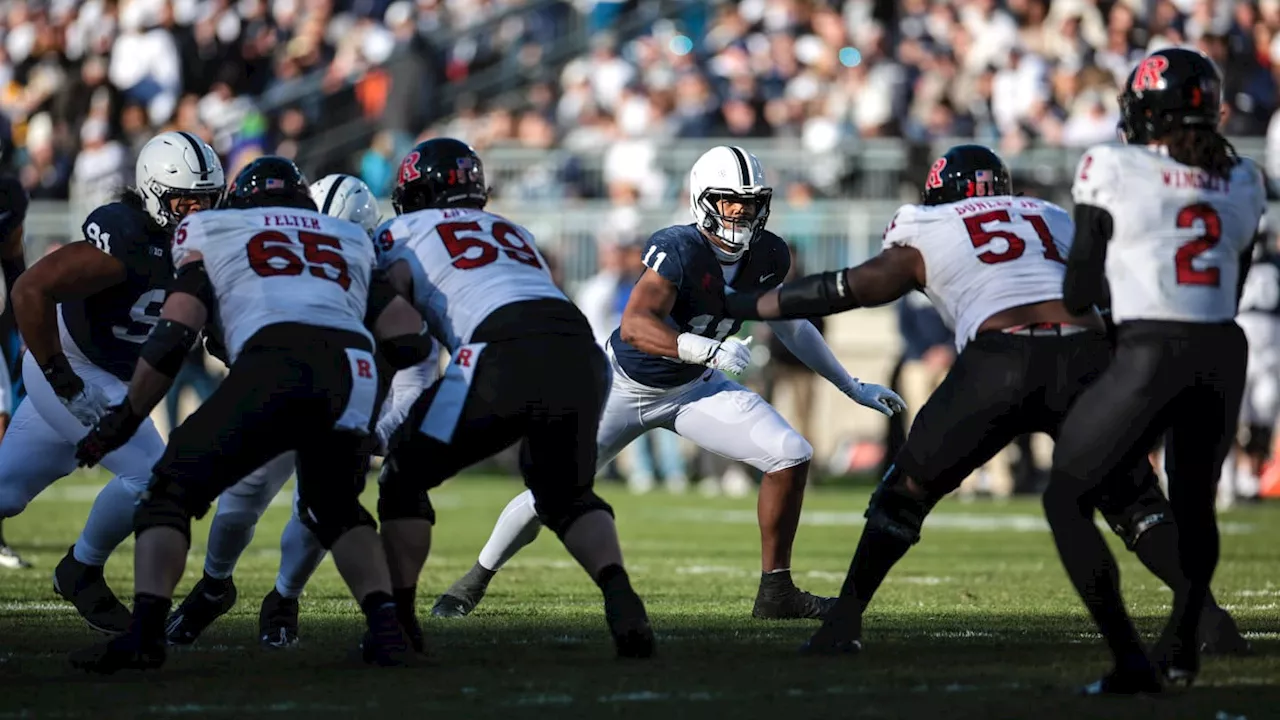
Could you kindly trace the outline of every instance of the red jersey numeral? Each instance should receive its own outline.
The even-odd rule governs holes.
[[[1008,223],[1012,220],[1007,210],[995,210],[963,218],[972,243],[975,248],[982,248],[996,239],[1003,239],[1008,243],[1008,247],[1003,253],[987,250],[978,255],[978,259],[987,264],[995,264],[1015,260],[1023,255],[1026,245],[1025,240],[1009,230],[985,230],[984,225],[997,222]],[[1044,258],[1061,263],[1065,262],[1056,247],[1046,221],[1039,215],[1024,214],[1020,216],[1032,226],[1043,249]]]
[[[349,290],[351,283],[348,265],[342,255],[334,251],[341,248],[338,238],[306,231],[297,231],[298,241],[302,246],[302,254],[300,258],[294,240],[282,232],[273,230],[261,231],[252,237],[246,247],[249,265],[261,277],[298,276],[305,272],[312,276],[335,282],[344,290]]]
[[[491,264],[499,258],[499,252],[512,260],[540,269],[542,265],[532,245],[525,241],[514,227],[504,222],[495,222],[490,231],[491,244],[485,237],[468,236],[460,233],[482,233],[482,228],[477,221],[439,224],[437,230],[455,268],[467,270]],[[470,252],[476,249],[480,252]]]
[[[1216,267],[1198,269],[1193,266],[1193,260],[1219,243],[1221,239],[1221,219],[1216,210],[1208,204],[1200,203],[1181,208],[1176,218],[1176,226],[1182,229],[1193,228],[1197,220],[1202,223],[1203,233],[1198,237],[1182,245],[1177,249],[1175,257],[1176,281],[1180,285],[1220,286],[1220,269]]]

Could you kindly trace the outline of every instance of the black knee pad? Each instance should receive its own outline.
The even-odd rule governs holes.
[[[340,538],[349,531],[357,527],[366,526],[376,528],[377,524],[374,518],[358,501],[353,503],[328,503],[319,508],[315,507],[300,499],[299,516],[303,524],[312,532],[323,547],[327,550]]]
[[[906,475],[895,463],[888,471],[871,497],[865,516],[868,528],[881,531],[912,544],[919,542],[923,521],[939,498],[917,499],[906,487]]]
[[[1098,508],[1114,532],[1124,541],[1127,548],[1132,551],[1143,534],[1158,525],[1174,523],[1173,515],[1169,502],[1152,477],[1152,483],[1141,489],[1138,493],[1127,498],[1104,498]]]
[[[168,527],[179,531],[190,545],[191,535],[191,517],[203,517],[209,506],[208,502],[193,497],[181,482],[164,476],[153,476],[148,488],[139,499],[139,503],[134,516],[135,537],[152,528],[159,527]]]
[[[429,490],[419,482],[415,482],[399,469],[393,456],[388,458],[382,468],[379,479],[378,517],[382,522],[401,519],[421,519],[436,524],[436,514],[429,497]]]
[[[554,532],[562,540],[566,531],[581,517],[590,512],[603,510],[613,517],[614,513],[612,507],[595,493],[591,487],[573,489],[569,491],[544,489],[534,490],[535,509],[543,525]]]

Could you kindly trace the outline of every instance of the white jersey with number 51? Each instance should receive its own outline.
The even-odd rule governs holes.
[[[1049,202],[1035,198],[999,196],[980,197],[935,206],[907,205],[899,209],[885,233],[883,247],[903,246],[915,248],[924,259],[927,293],[946,323],[955,330],[955,347],[961,351],[986,319],[1007,309],[1062,298],[1065,263],[1073,236],[1073,223],[1065,210]]]
[[[268,207],[260,208],[211,210],[190,215],[176,228],[171,252],[175,266],[181,266],[192,252],[200,252],[217,300],[216,315],[230,359],[234,362],[245,342],[261,328],[278,323],[295,323],[358,332],[373,340],[364,324],[374,253],[366,232],[356,224],[304,209]]]
[[[383,224],[374,235],[379,268],[386,269],[401,260],[406,261],[412,273],[414,304],[427,320],[433,332],[452,352],[470,341],[475,330],[494,310],[511,303],[546,298],[568,300],[552,279],[546,262],[535,246],[532,234],[526,229],[492,213],[472,208],[422,209],[397,217]]]
[[[1106,274],[1110,287],[1113,317],[1117,323],[1138,319],[1212,323],[1228,321],[1235,316],[1240,257],[1252,242],[1265,209],[1265,187],[1258,166],[1242,160],[1225,179],[1175,161],[1159,149],[1142,146],[1106,145],[1092,147],[1081,159],[1073,186],[1074,201],[1107,210],[1114,226],[1107,248]]]

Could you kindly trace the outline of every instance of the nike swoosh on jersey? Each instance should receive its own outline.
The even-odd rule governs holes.
[[[777,273],[770,273],[760,277],[758,282],[762,283],[773,277]]]

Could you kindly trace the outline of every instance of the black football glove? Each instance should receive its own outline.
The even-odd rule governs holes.
[[[135,412],[126,397],[121,403],[110,407],[97,423],[77,445],[76,457],[80,467],[92,467],[98,464],[104,457],[125,444],[131,439],[145,419],[145,415]]]

